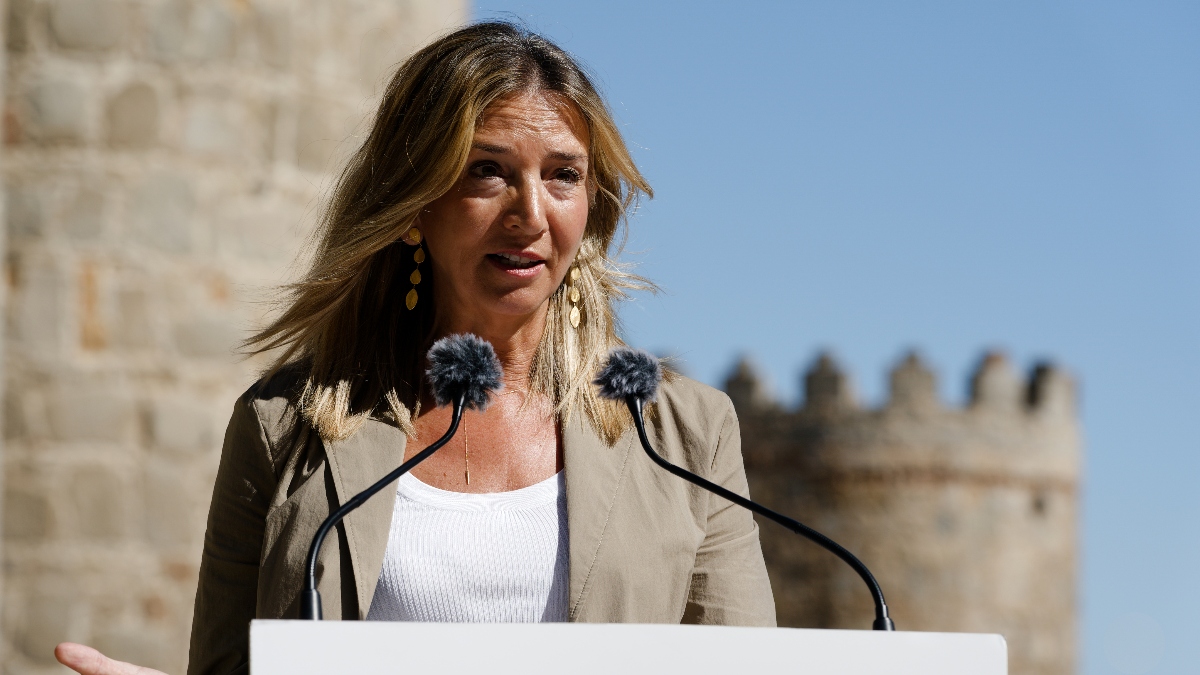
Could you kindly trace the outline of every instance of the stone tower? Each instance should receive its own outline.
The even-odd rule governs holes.
[[[463,0],[6,0],[3,130],[0,171],[6,199],[3,466],[3,561],[0,667],[6,673],[60,672],[50,650],[61,639],[90,643],[118,657],[176,673],[183,672],[201,541],[221,437],[232,403],[262,364],[239,361],[232,349],[261,318],[263,290],[285,280],[336,170],[395,64],[418,45],[467,18]]]
[[[1061,371],[1042,365],[1023,381],[1000,355],[986,355],[971,380],[969,404],[963,409],[946,408],[937,399],[934,376],[914,354],[903,359],[890,374],[890,397],[879,410],[856,406],[848,379],[828,355],[820,356],[804,378],[805,403],[798,410],[785,410],[767,398],[748,364],[739,363],[725,385],[740,415],[746,465],[754,499],[794,517],[837,540],[862,559],[879,579],[898,627],[904,630],[998,632],[1008,640],[1011,673],[1015,675],[1067,675],[1074,673],[1076,645],[1077,492],[1081,454],[1072,383]],[[759,524],[782,626],[869,628],[873,614],[870,596],[859,578],[831,554],[765,520]]]

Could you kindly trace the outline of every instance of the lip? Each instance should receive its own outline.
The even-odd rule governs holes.
[[[496,269],[513,278],[526,279],[536,276],[545,266],[545,260],[542,256],[527,250],[514,249],[497,251],[486,256],[487,261]],[[527,267],[515,267],[498,258],[497,255],[507,255],[530,259],[535,262]]]

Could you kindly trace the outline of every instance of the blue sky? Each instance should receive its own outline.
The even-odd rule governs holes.
[[[476,0],[476,17],[520,18],[579,56],[599,77],[638,161],[658,193],[633,220],[627,257],[666,291],[623,308],[629,335],[638,345],[679,355],[692,376],[717,385],[738,354],[750,354],[786,401],[798,399],[798,375],[821,347],[833,348],[868,403],[881,399],[886,371],[905,350],[916,347],[938,371],[944,399],[961,402],[968,373],[985,348],[1003,348],[1022,369],[1045,357],[1071,370],[1080,381],[1087,446],[1083,523],[1082,654],[1086,674],[1189,672],[1200,659],[1200,592],[1189,580],[1200,564],[1200,357],[1200,4],[1192,2],[653,3],[612,0],[601,3]]]

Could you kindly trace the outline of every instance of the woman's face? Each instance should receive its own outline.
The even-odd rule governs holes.
[[[589,211],[588,163],[589,132],[575,107],[550,94],[531,92],[494,103],[487,109],[475,133],[466,168],[453,188],[422,211],[418,223],[429,250],[439,317],[444,329],[486,331],[490,322],[522,323],[533,317],[544,317],[545,304],[567,274],[581,243]]]

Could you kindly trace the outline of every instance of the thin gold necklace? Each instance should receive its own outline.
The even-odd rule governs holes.
[[[465,477],[466,484],[470,486],[469,453],[469,434],[464,424],[463,430],[464,436],[464,455]]]

